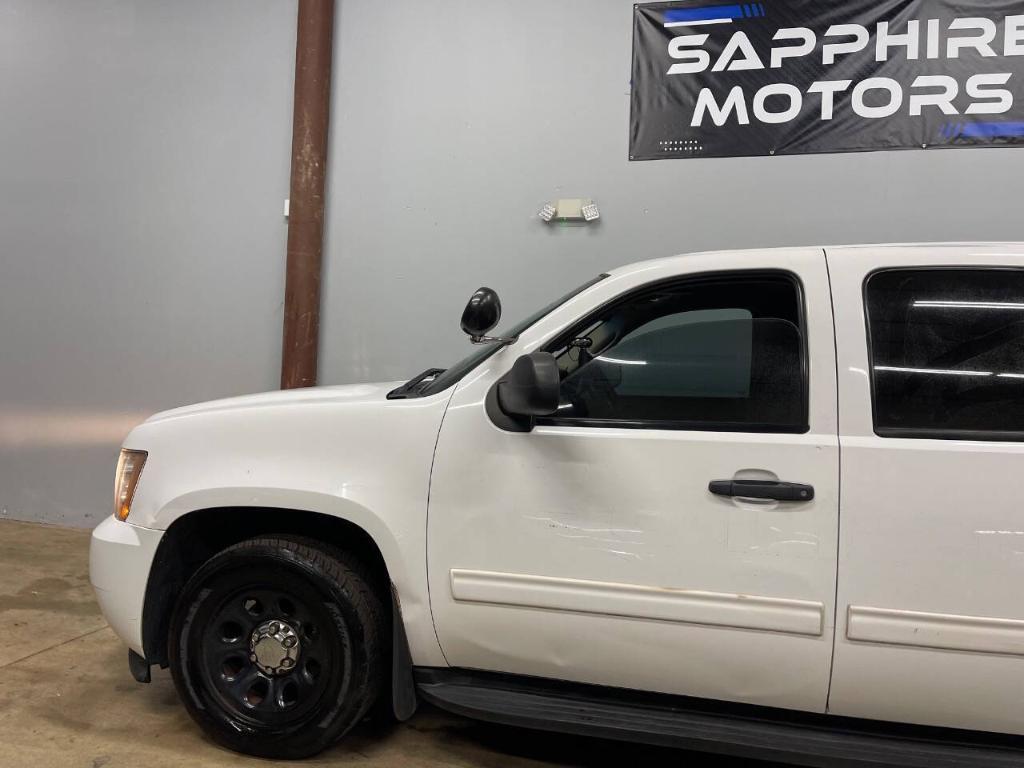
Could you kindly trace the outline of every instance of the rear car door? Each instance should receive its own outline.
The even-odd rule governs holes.
[[[939,246],[906,248],[841,248],[828,250],[837,334],[842,489],[837,610],[839,614],[829,711],[843,715],[1008,732],[1024,732],[1024,448],[1024,250],[1021,246]]]

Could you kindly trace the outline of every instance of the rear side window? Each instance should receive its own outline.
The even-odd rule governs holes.
[[[935,269],[927,270],[889,270],[871,275],[865,288],[870,340],[875,432],[883,436],[990,440],[1024,440],[1024,270],[1002,269]]]

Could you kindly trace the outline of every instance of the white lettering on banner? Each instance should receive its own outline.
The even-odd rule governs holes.
[[[943,75],[919,76],[914,82],[914,87],[935,87],[943,89],[941,93],[923,94],[910,94],[910,115],[915,116],[921,115],[925,106],[936,106],[946,115],[954,115],[958,113],[952,103],[959,91],[959,83],[954,77]]]
[[[705,71],[710,63],[710,54],[701,48],[710,36],[704,33],[703,35],[680,36],[673,38],[669,46],[669,55],[673,58],[681,61],[672,65],[668,71],[668,75],[695,73]]]
[[[702,125],[705,111],[709,113],[713,122],[720,127],[726,124],[730,112],[736,111],[737,122],[742,125],[746,125],[750,123],[742,87],[736,85],[730,92],[721,106],[718,105],[710,89],[704,87],[698,96],[696,107],[691,125],[696,126]]]
[[[1008,16],[1005,21],[1006,27],[1003,52],[1004,56],[1015,56],[1024,55],[1024,15]]]
[[[935,60],[939,58],[941,54],[940,41],[941,41],[940,28],[940,20],[936,19],[927,21],[926,58],[930,60]]]
[[[996,25],[994,21],[984,18],[955,19],[950,25],[949,30],[974,29],[981,31],[980,35],[965,37],[951,37],[947,42],[947,58],[954,59],[959,57],[961,49],[972,48],[985,57],[995,57],[997,54],[991,46],[997,35]]]
[[[816,37],[811,29],[804,28],[778,29],[773,39],[777,41],[782,40],[801,40],[802,44],[780,48],[773,48],[771,52],[771,68],[777,68],[781,67],[785,58],[800,57],[806,56],[813,52],[816,44]]]
[[[852,83],[852,80],[839,80],[837,81],[820,81],[813,83],[808,89],[808,93],[821,93],[821,118],[823,121],[832,120],[834,116],[835,95],[848,89]]]
[[[789,84],[773,84],[761,88],[755,96],[753,104],[754,115],[762,122],[768,124],[779,124],[792,121],[799,113],[801,109],[803,96],[797,87]],[[766,107],[766,100],[772,96],[783,96],[789,99],[789,107],[784,110],[777,112],[768,111]]]
[[[981,74],[971,77],[967,83],[966,90],[969,96],[977,100],[984,100],[980,103],[975,103],[966,108],[966,114],[1002,114],[1011,110],[1013,105],[1013,95],[1010,91],[1003,88],[987,88],[983,86],[1004,85],[1010,80],[1010,73],[1000,73],[998,74]],[[993,104],[984,102],[994,100],[998,103]]]
[[[823,45],[823,63],[829,65],[834,64],[838,55],[845,55],[857,52],[866,48],[870,40],[870,35],[867,29],[860,25],[850,24],[846,25],[833,25],[825,33],[825,37],[852,37],[854,40],[844,43],[832,43]]]
[[[887,61],[889,57],[889,48],[903,46],[906,50],[906,58],[915,61],[918,57],[920,35],[919,34],[920,21],[913,20],[908,22],[906,34],[896,34],[889,32],[889,22],[879,22],[876,39],[876,61],[881,62]]]
[[[765,69],[764,65],[746,34],[742,32],[738,32],[733,35],[713,67],[712,71],[721,71],[725,69],[732,71]],[[735,58],[741,53],[744,58]]]
[[[940,93],[910,93],[908,99],[899,81],[885,77],[868,78],[854,86],[851,102],[853,112],[864,119],[879,119],[892,116],[901,110],[908,101],[910,115],[920,116],[925,106],[935,106],[947,115],[960,114],[951,102],[957,94],[958,84],[954,78],[943,76],[918,76],[910,88],[943,89]],[[805,98],[797,87],[789,84],[769,84],[754,92],[752,103],[754,117],[765,124],[777,124],[791,122],[801,113]],[[734,113],[737,124],[750,125],[750,118],[745,91],[741,86],[734,86],[720,104],[711,88],[704,87],[699,93],[690,127],[702,127],[706,115],[718,127],[723,127]],[[1003,114],[1013,107],[1013,95],[1008,89],[991,87],[1005,85],[1012,76],[1008,73],[974,75],[967,80],[965,91],[975,101],[964,110],[964,114]],[[849,89],[853,80],[817,81],[808,86],[807,93],[821,95],[820,120],[833,120],[836,95]],[[785,96],[790,102],[785,110],[767,110],[766,100],[773,96]]]
[[[668,41],[669,75],[694,75],[706,72],[781,70],[800,59],[816,55],[819,48],[823,65],[835,65],[850,55],[869,50],[874,37],[874,60],[880,64],[895,58],[932,61],[977,56],[984,58],[1024,56],[1024,15],[1006,16],[1001,23],[982,17],[956,18],[944,28],[939,19],[909,20],[896,29],[887,21],[879,21],[873,30],[858,24],[833,24],[820,36],[806,27],[779,28],[773,36],[771,49],[760,54],[745,32],[734,31],[715,56],[708,49],[710,34],[680,35]],[[1013,109],[1014,93],[1005,87],[1013,76],[1009,73],[979,73],[962,82],[949,75],[934,74],[920,75],[909,86],[889,77],[870,77],[857,82],[848,79],[820,80],[807,87],[806,94],[818,97],[821,121],[833,120],[839,95],[850,91],[849,109],[864,119],[883,119],[905,110],[911,116],[920,116],[933,109],[945,115],[961,114],[953,101],[965,95],[971,102],[962,108],[963,114],[1003,114]],[[750,93],[738,84],[722,95],[705,86],[698,94],[690,126],[701,127],[707,118],[720,128],[730,121],[749,126],[751,117],[764,124],[783,124],[795,120],[805,107],[805,92],[789,83],[770,83]]]
[[[852,99],[852,106],[855,113],[862,117],[875,119],[888,117],[899,111],[903,98],[903,90],[901,85],[896,81],[890,78],[877,77],[867,79],[857,84],[854,88]],[[875,107],[870,107],[866,105],[864,96],[870,91],[885,91],[889,94],[888,103]]]

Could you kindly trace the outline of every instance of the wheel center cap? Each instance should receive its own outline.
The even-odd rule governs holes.
[[[260,625],[252,634],[250,640],[250,659],[263,672],[271,675],[282,674],[293,670],[298,660],[300,648],[299,638],[293,627],[279,619],[272,619]]]

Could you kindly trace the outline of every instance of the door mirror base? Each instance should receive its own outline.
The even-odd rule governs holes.
[[[544,352],[534,352],[518,358],[510,370],[491,387],[485,399],[485,407],[489,416],[495,425],[508,431],[531,432],[536,417],[554,414],[558,408],[560,385],[559,365],[552,354]]]
[[[531,416],[513,415],[507,414],[501,409],[498,399],[498,382],[489,389],[485,399],[485,410],[489,418],[495,426],[505,431],[510,432],[526,433],[532,431],[535,423],[535,417]]]

